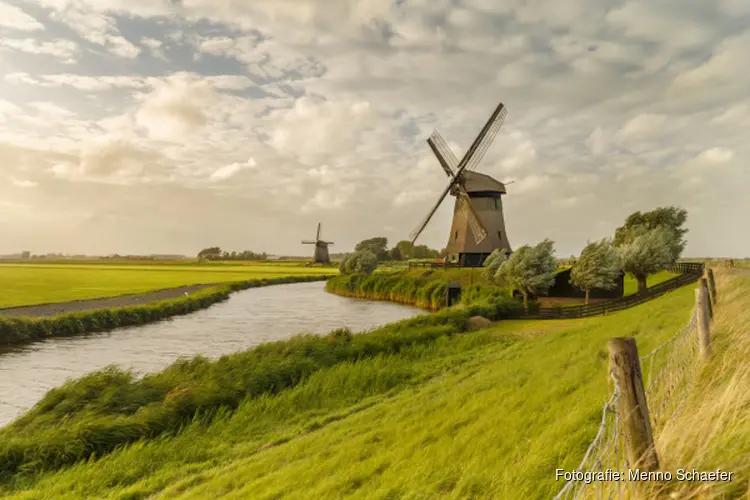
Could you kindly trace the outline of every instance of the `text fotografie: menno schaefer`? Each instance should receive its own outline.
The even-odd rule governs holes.
[[[699,471],[695,469],[677,469],[674,473],[669,471],[659,471],[649,472],[638,469],[629,469],[625,471],[616,471],[612,469],[607,469],[603,471],[584,471],[556,469],[556,481],[581,482],[588,484],[595,482],[642,481],[670,481],[674,479],[678,481],[723,482],[730,482],[735,473],[718,469],[711,471]]]

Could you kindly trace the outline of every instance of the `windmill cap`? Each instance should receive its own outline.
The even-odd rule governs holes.
[[[494,192],[502,194],[506,194],[506,190],[505,185],[501,182],[488,175],[472,171],[462,173],[464,179],[463,186],[468,193],[485,192]]]

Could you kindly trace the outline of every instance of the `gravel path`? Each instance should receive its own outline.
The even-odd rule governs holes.
[[[91,299],[57,303],[26,306],[0,309],[0,317],[46,317],[73,312],[107,308],[147,304],[147,303],[176,298],[210,287],[216,284],[201,284],[161,290],[141,294],[95,299]]]

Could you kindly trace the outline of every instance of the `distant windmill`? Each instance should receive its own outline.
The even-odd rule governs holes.
[[[413,244],[423,231],[448,193],[456,197],[452,226],[447,246],[447,261],[465,266],[481,266],[488,255],[495,249],[511,250],[505,229],[501,195],[506,194],[505,185],[488,175],[473,171],[482,159],[500,129],[507,113],[506,107],[500,103],[460,162],[439,133],[435,131],[427,141],[450,180],[433,207],[421,223],[410,235]]]
[[[308,240],[302,241],[302,244],[314,244],[315,246],[313,261],[315,263],[330,264],[330,259],[328,249],[328,245],[332,245],[333,242],[324,241],[320,239],[321,233],[321,224],[318,222],[316,240],[312,241]]]

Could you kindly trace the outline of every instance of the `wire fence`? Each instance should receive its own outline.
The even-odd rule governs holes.
[[[644,386],[649,408],[653,433],[658,432],[680,413],[692,388],[692,368],[699,359],[697,335],[693,334],[697,326],[697,307],[688,324],[646,355],[640,356],[640,362],[644,369]],[[616,382],[611,396],[602,409],[602,419],[594,439],[590,444],[580,464],[556,496],[556,500],[590,497],[601,498],[622,498],[632,484],[622,478],[618,480],[614,479],[615,473],[622,473],[627,462],[621,440],[618,410],[619,393]]]

